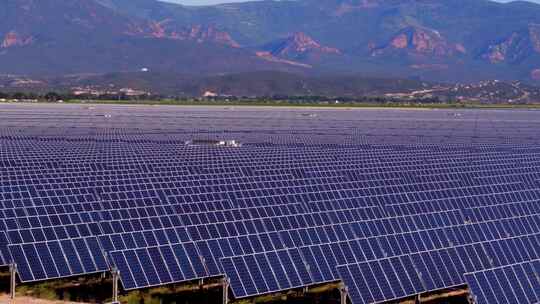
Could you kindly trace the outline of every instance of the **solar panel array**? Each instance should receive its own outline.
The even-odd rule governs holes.
[[[473,293],[476,303],[480,304],[491,303],[536,303],[540,302],[540,260],[534,260],[510,265],[493,268],[465,274],[465,278],[469,285]]]
[[[106,272],[117,267],[124,290],[129,290],[227,276],[236,299],[343,280],[354,304],[382,302],[469,283],[479,300],[499,292],[512,296],[505,288],[496,290],[484,277],[511,271],[535,284],[530,269],[540,257],[540,139],[537,134],[540,121],[537,111],[473,111],[337,110],[178,107],[49,106],[2,105],[0,109],[0,264],[16,264],[20,281],[29,282]],[[242,147],[191,146],[184,144],[193,139],[238,140]],[[526,293],[526,299],[539,301]]]

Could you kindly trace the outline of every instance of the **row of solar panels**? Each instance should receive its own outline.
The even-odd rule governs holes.
[[[33,171],[29,170],[32,164],[28,164],[23,168],[17,168],[12,172],[4,172],[6,166],[0,172],[3,190],[9,192],[14,189],[29,188],[40,190],[52,190],[63,185],[69,184],[92,187],[104,187],[117,185],[154,183],[159,184],[172,184],[176,187],[212,186],[221,184],[228,185],[239,183],[264,183],[273,182],[288,185],[293,181],[301,185],[303,180],[309,181],[326,180],[333,178],[338,182],[349,180],[357,182],[360,187],[372,187],[383,182],[389,186],[391,181],[424,181],[428,187],[429,179],[442,175],[449,180],[472,184],[487,183],[494,181],[509,182],[530,181],[538,178],[538,172],[534,168],[536,162],[528,162],[519,159],[502,161],[491,165],[483,163],[474,165],[467,161],[460,166],[450,165],[446,159],[433,166],[419,165],[398,166],[390,164],[380,165],[370,168],[348,164],[340,168],[331,168],[327,160],[313,161],[310,167],[301,168],[293,161],[284,164],[285,168],[278,168],[282,165],[256,170],[256,164],[249,163],[249,170],[239,170],[238,166],[232,169],[231,173],[199,173],[189,174],[177,169],[173,172],[159,169],[154,172],[141,172],[145,167],[131,169],[121,168],[116,168],[114,173],[107,171],[93,171],[87,168],[72,171],[60,168],[48,171],[38,169]],[[426,161],[419,156],[418,161]],[[22,180],[26,184],[19,184]],[[86,171],[87,175],[81,177]],[[264,188],[265,184],[258,186]]]
[[[54,160],[55,154],[48,156],[40,155],[39,159],[31,156],[10,161],[3,159],[4,165],[0,171],[8,177],[16,178],[33,174],[46,174],[51,181],[62,181],[74,174],[87,171],[88,175],[77,177],[81,181],[95,179],[106,181],[117,176],[119,172],[129,172],[141,178],[161,178],[156,172],[166,173],[163,178],[177,172],[187,180],[196,180],[200,177],[231,178],[243,175],[247,177],[257,177],[287,174],[296,177],[310,176],[315,178],[320,173],[332,174],[331,171],[339,172],[357,170],[362,170],[365,175],[378,169],[384,172],[400,171],[409,172],[415,168],[429,172],[436,172],[447,168],[473,174],[475,169],[496,170],[514,170],[518,172],[527,166],[534,166],[538,159],[538,153],[516,152],[491,153],[487,151],[464,151],[462,156],[458,151],[454,155],[453,163],[449,161],[448,156],[441,153],[424,152],[418,149],[407,151],[394,150],[391,154],[382,152],[374,153],[358,146],[353,149],[321,149],[318,155],[309,157],[308,153],[318,153],[307,149],[297,150],[303,154],[293,155],[284,155],[278,150],[271,152],[266,151],[242,150],[242,153],[217,155],[222,158],[217,160],[210,157],[204,163],[196,154],[172,155],[168,153],[163,155],[132,158],[128,156],[113,155],[99,159],[88,157],[66,157],[60,161]],[[343,152],[357,153],[363,157],[340,156]],[[24,166],[34,165],[35,172]],[[404,154],[404,152],[414,152],[415,154]],[[142,148],[141,152],[150,152]],[[516,166],[511,166],[512,161]]]
[[[51,174],[60,175],[56,172],[35,172],[26,174],[17,169],[16,176],[1,172],[2,180],[2,192],[11,192],[29,188],[32,192],[57,190],[68,187],[88,187],[103,188],[105,192],[112,187],[128,187],[135,185],[156,184],[163,188],[169,187],[173,189],[195,187],[215,187],[220,185],[227,186],[227,190],[237,190],[238,183],[251,188],[268,188],[288,186],[301,186],[326,182],[345,183],[352,183],[360,189],[381,186],[406,186],[410,183],[417,183],[422,187],[433,186],[433,182],[453,182],[460,185],[475,185],[520,182],[530,182],[538,179],[539,173],[528,168],[531,164],[523,164],[521,168],[515,166],[508,168],[483,168],[484,172],[478,173],[473,170],[481,170],[480,166],[457,168],[448,167],[445,161],[439,165],[447,168],[425,168],[418,166],[412,166],[408,168],[392,167],[383,167],[368,169],[374,172],[368,172],[362,167],[356,168],[350,165],[343,169],[316,168],[317,164],[313,164],[316,171],[297,173],[300,169],[296,169],[294,173],[290,174],[274,167],[270,170],[277,172],[260,172],[256,175],[245,175],[245,173],[220,175],[214,174],[206,174],[188,175],[182,172],[157,171],[156,173],[142,173],[119,169],[120,173],[104,177],[98,172],[90,171],[86,178],[75,177],[76,174],[81,174],[85,172],[76,172],[64,173],[57,178],[51,178]]]
[[[76,188],[81,190],[92,189],[89,193],[95,192],[100,193],[161,189],[177,192],[170,194],[183,195],[229,191],[248,191],[264,189],[273,189],[292,188],[317,187],[321,189],[336,190],[345,189],[365,194],[376,193],[380,195],[392,193],[396,191],[407,192],[438,190],[438,187],[449,188],[482,186],[497,185],[504,185],[535,184],[539,178],[537,173],[522,173],[521,177],[516,178],[516,172],[493,172],[485,174],[496,174],[496,176],[474,177],[467,178],[466,173],[461,173],[463,177],[449,176],[451,171],[437,173],[426,176],[393,177],[387,176],[380,176],[376,179],[368,181],[361,180],[368,177],[353,176],[345,171],[332,176],[291,178],[285,175],[276,176],[279,180],[270,179],[262,180],[240,177],[221,179],[213,177],[199,177],[197,181],[189,182],[183,177],[160,180],[140,179],[130,175],[117,176],[116,182],[98,180],[55,183],[46,179],[40,180],[36,177],[30,182],[31,178],[18,180],[9,180],[8,177],[3,177],[5,186],[1,187],[2,193],[16,193],[21,192],[21,196],[33,195],[47,193],[54,193],[72,188]],[[12,184],[21,184],[16,187]]]
[[[532,200],[540,198],[539,187],[525,187],[521,184],[506,184],[506,185],[445,188],[440,188],[436,190],[409,192],[395,192],[391,194],[382,194],[375,192],[369,195],[356,193],[350,190],[326,189],[318,191],[306,191],[295,193],[281,193],[273,195],[256,194],[250,197],[244,197],[243,191],[224,192],[193,195],[172,195],[164,193],[165,189],[136,191],[120,193],[100,193],[100,200],[96,199],[94,190],[88,189],[85,194],[46,197],[36,197],[32,198],[27,194],[28,198],[20,198],[6,197],[0,203],[3,209],[23,207],[44,207],[63,204],[69,205],[85,202],[99,202],[103,208],[118,208],[123,207],[130,208],[134,205],[127,205],[115,207],[111,204],[118,204],[128,200],[147,204],[155,200],[154,204],[181,204],[191,202],[203,203],[221,200],[233,200],[238,208],[243,208],[251,206],[270,205],[288,203],[307,203],[312,205],[321,200],[349,200],[358,204],[371,205],[382,205],[390,211],[397,212],[393,209],[420,204],[432,209],[434,204],[452,204],[451,208],[464,208],[473,205],[493,204],[497,200],[509,201]],[[17,191],[18,195],[23,194]]]
[[[329,263],[329,252],[336,252],[331,245],[316,245],[308,247],[283,249],[233,257],[224,257],[220,261],[224,272],[230,280],[235,297],[239,298],[284,290],[343,279],[349,290],[353,303],[371,303],[396,299],[416,294],[466,284],[464,273],[484,270],[497,266],[512,265],[539,258],[540,234],[530,234],[523,236],[475,243],[400,255],[393,255],[350,264],[350,256],[343,255],[345,264],[336,260],[334,264]],[[204,259],[197,258],[197,248],[192,242],[110,252],[109,258],[119,270],[124,289],[142,288],[220,275],[220,272],[211,273]],[[88,238],[9,246],[17,264],[22,282],[107,271],[109,268],[95,237]]]
[[[520,263],[467,273],[464,276],[466,281],[472,292],[474,300],[477,304],[495,304],[518,303],[540,303],[540,260],[533,260]]]
[[[61,225],[83,222],[102,221],[111,221],[114,219],[127,219],[156,216],[164,213],[160,211],[156,213],[154,207],[138,208],[145,211],[143,214],[136,212],[137,208],[130,210],[108,210],[77,214],[64,214],[60,216],[51,215],[47,216],[22,217],[18,216],[14,217],[10,216],[4,220],[6,229],[18,229],[34,227]],[[505,204],[505,211],[514,214],[525,214],[535,212],[538,206],[532,201],[525,201],[512,204]],[[347,216],[344,213],[339,216],[339,212],[334,212],[338,218],[342,217],[352,221],[356,218],[365,220],[371,218],[383,217],[381,214],[373,213],[357,213],[359,211],[371,209],[369,208],[354,210],[356,213]],[[189,221],[185,222],[181,221],[182,225],[190,225],[203,224],[211,221],[207,219],[198,223],[193,223]],[[481,214],[473,215],[467,214],[467,218],[474,218],[474,216],[481,216]],[[269,214],[255,216],[255,218],[261,218],[269,216]],[[466,213],[470,212],[475,212],[476,209],[465,209]],[[252,219],[254,216],[248,216],[241,219]],[[377,207],[371,207],[372,210],[377,210]],[[24,210],[26,208],[20,208],[18,211]],[[317,212],[313,214],[322,214],[322,212]],[[487,210],[486,206],[481,210]],[[227,221],[233,221],[230,217]],[[263,210],[266,208],[262,207],[259,209]],[[217,211],[216,214],[223,214]],[[520,210],[515,209],[520,206]],[[149,213],[148,210],[154,210]],[[75,216],[74,220],[71,216]],[[281,218],[281,215],[276,218]],[[513,208],[509,209],[511,205]],[[326,212],[330,214],[333,212]]]
[[[443,225],[458,225],[464,222],[461,212],[457,211],[390,218],[382,218],[378,219],[370,217],[359,222],[358,219],[351,219],[335,217],[318,218],[321,220],[297,221],[305,216],[332,214],[338,211],[331,211],[322,213],[300,214],[296,217],[290,217],[294,222],[279,221],[289,217],[270,217],[252,221],[232,221],[220,223],[211,223],[203,225],[186,226],[182,223],[177,221],[178,217],[173,215],[167,215],[148,218],[142,218],[120,221],[109,221],[97,222],[89,218],[79,218],[80,214],[75,214],[81,221],[74,224],[65,224],[57,225],[51,220],[49,225],[41,227],[7,230],[6,235],[11,243],[24,243],[94,235],[110,234],[126,232],[139,232],[143,231],[172,229],[178,232],[181,240],[196,240],[217,239],[259,233],[270,233],[297,229],[301,233],[305,230],[316,230],[325,227],[342,228],[332,233],[337,235],[325,238],[338,239],[348,236],[370,236],[383,234],[389,231],[397,232],[402,231],[411,231],[436,227]],[[299,239],[302,235],[297,235],[294,239]],[[339,227],[337,223],[345,224]],[[383,231],[379,227],[386,227]],[[354,209],[358,211],[362,209]]]
[[[177,222],[176,218],[167,213],[153,214],[127,213],[127,220],[112,220],[111,210],[89,213],[71,213],[59,215],[48,215],[29,217],[14,217],[0,220],[8,235],[11,242],[26,242],[50,240],[57,235],[61,236],[78,237],[88,235],[91,230],[95,234],[108,234],[122,232],[156,229],[163,229],[172,227],[181,228],[187,232],[193,240],[234,236],[242,232],[255,231],[247,226],[238,226],[241,222],[245,224],[248,219],[223,218],[220,220],[186,225],[183,221]],[[382,233],[399,233],[405,231],[430,227],[438,227],[446,224],[448,220],[453,223],[462,223],[466,221],[478,222],[520,216],[524,217],[540,213],[540,206],[534,201],[530,201],[465,209],[465,218],[460,211],[452,211],[435,214],[433,218],[429,219],[417,216],[407,216],[384,218],[382,214],[374,217],[372,213],[366,214],[359,211],[377,210],[377,206],[351,210],[356,212],[350,216],[338,216],[346,214],[339,211],[333,211],[314,213],[295,213],[296,220],[305,215],[333,215],[334,222],[329,219],[312,222],[303,221],[308,229],[336,223],[350,223],[356,235],[366,236],[373,236]],[[259,218],[263,221],[258,226],[264,227],[268,231],[297,228],[299,226],[292,226],[290,222],[279,221],[290,217],[285,215],[277,216],[273,214],[262,214],[256,217],[249,217],[249,219]],[[102,216],[95,217],[91,214],[108,214],[107,219]],[[516,228],[514,226],[507,226],[508,231]],[[494,224],[502,225],[502,221]],[[443,215],[447,216],[452,215],[446,219]]]
[[[448,158],[448,150],[443,153],[424,152],[418,149],[407,151],[395,150],[391,153],[375,152],[358,147],[353,149],[321,149],[317,152],[306,149],[298,150],[299,154],[293,155],[282,155],[282,150],[271,151],[259,150],[242,150],[238,153],[222,153],[219,160],[209,158],[203,162],[194,154],[179,154],[164,153],[164,155],[129,158],[129,156],[113,155],[97,159],[75,156],[71,159],[67,156],[60,161],[54,161],[56,151],[47,157],[40,153],[39,158],[17,156],[17,161],[6,162],[0,171],[8,177],[14,178],[39,174],[45,175],[52,181],[56,179],[67,178],[71,175],[85,172],[89,174],[78,177],[81,181],[94,179],[106,181],[118,176],[118,172],[128,172],[141,178],[150,177],[160,178],[155,172],[165,172],[167,177],[172,173],[176,173],[188,180],[197,180],[201,177],[236,177],[240,174],[253,177],[289,174],[296,177],[313,174],[361,170],[364,174],[378,171],[385,172],[409,172],[415,169],[431,172],[451,169],[456,172],[473,173],[478,169],[487,170],[514,170],[518,172],[529,166],[534,167],[538,160],[538,153],[517,152],[485,151],[470,151],[464,150],[462,155],[458,152],[454,153],[452,163]],[[353,157],[341,154],[346,152],[363,157]],[[145,149],[141,149],[141,153],[152,152]],[[309,156],[310,151],[318,155]],[[35,170],[29,169],[32,164]],[[413,152],[410,154],[402,154],[405,152]],[[395,149],[391,145],[387,148]]]
[[[317,269],[320,276],[316,276],[310,271],[311,276],[320,280],[312,280],[312,284],[338,280],[335,273],[331,276],[323,276],[324,271],[318,269],[324,264],[329,265],[325,274],[332,273],[334,267],[347,262],[356,262],[360,259],[367,260],[383,258],[396,255],[440,248],[452,248],[460,244],[491,240],[509,235],[507,231],[500,231],[495,234],[491,230],[494,226],[487,224],[470,224],[471,230],[462,226],[456,226],[415,233],[407,233],[400,235],[391,235],[367,239],[358,239],[336,243],[320,244],[304,247],[294,242],[281,244],[280,247],[253,248],[252,251],[268,252],[268,249],[295,250],[300,250],[304,267],[313,270]],[[40,280],[107,270],[107,265],[102,263],[107,255],[97,260],[83,260],[83,256],[71,254],[75,245],[76,251],[86,250],[94,259],[99,250],[105,250],[102,242],[96,236],[80,239],[69,239],[37,243],[10,245],[9,248],[19,268],[19,275],[23,281]],[[219,268],[220,252],[226,258],[227,247],[231,257],[243,252],[233,252],[232,248],[248,248],[256,243],[245,237],[245,242],[237,240],[238,244],[230,243],[223,243],[222,239],[207,242],[168,244],[144,248],[140,248],[141,244],[134,244],[135,249],[131,249],[109,252],[109,258],[113,258],[113,264],[119,267],[123,285],[126,289],[141,288],[155,285],[157,281],[147,279],[138,281],[125,276],[131,275],[132,271],[128,271],[120,265],[133,265],[133,259],[129,263],[120,260],[117,265],[114,259],[127,259],[126,255],[140,259],[145,259],[139,256],[151,248],[157,248],[159,252],[163,248],[184,248],[189,259],[191,267],[197,269],[195,278],[222,275]],[[527,222],[530,230],[515,231],[516,236],[540,231],[538,227],[532,228],[530,223],[539,221],[537,217],[518,219],[512,219],[512,223],[517,224]],[[46,266],[51,267],[58,259],[61,265],[55,268],[70,269],[71,272],[49,272],[45,270]],[[141,264],[142,274],[149,272],[148,276],[154,277],[155,268],[151,268],[147,263]],[[176,260],[163,260],[167,268],[176,268],[169,263],[180,263],[178,255]],[[423,243],[430,239],[423,247],[409,248],[411,243]],[[118,235],[116,241],[109,240],[110,247],[113,243],[118,244],[118,238],[122,238]],[[181,281],[160,281],[159,284],[171,283]],[[319,254],[326,253],[315,257],[312,252],[316,252],[319,247]],[[83,273],[77,264],[85,265]],[[392,252],[396,248],[409,251]],[[331,251],[333,260],[331,263],[328,255]],[[485,252],[498,253],[485,248]],[[41,257],[49,251],[51,256]],[[280,243],[275,238],[273,244]],[[67,268],[63,267],[64,264],[71,265]],[[129,285],[133,280],[136,285]],[[281,235],[273,235],[279,239]],[[468,238],[461,237],[469,234]],[[255,295],[250,293],[243,296]],[[70,256],[76,260],[71,261]],[[271,240],[272,236],[266,236]],[[443,237],[448,238],[444,242]],[[517,247],[520,251],[523,247]],[[293,249],[283,249],[289,247]],[[448,239],[450,235],[454,236]],[[103,255],[103,251],[99,251]]]
[[[74,224],[84,222],[108,222],[119,220],[159,217],[161,215],[169,215],[178,214],[178,219],[174,220],[182,225],[189,226],[273,217],[276,221],[288,216],[311,216],[315,215],[336,218],[343,218],[350,221],[384,217],[377,207],[366,207],[362,208],[352,205],[353,201],[346,201],[351,204],[340,205],[335,202],[320,202],[323,208],[332,205],[331,211],[316,211],[306,212],[303,204],[291,204],[273,205],[269,207],[254,207],[242,209],[235,209],[224,201],[207,202],[208,205],[224,206],[228,205],[231,209],[227,208],[213,211],[187,210],[185,205],[151,205],[147,207],[137,207],[133,206],[129,209],[102,209],[103,205],[99,203],[60,205],[40,208],[34,207],[17,207],[0,210],[3,215],[0,221],[3,230],[9,230]],[[474,207],[471,200],[458,201],[459,205],[444,201],[440,202],[445,208],[432,207],[411,212],[400,212],[406,215],[438,211],[459,210],[462,206],[464,214],[467,219],[483,218],[488,219],[498,216],[487,212],[499,212],[498,217],[538,213],[540,208],[535,200],[526,200],[516,197],[512,199],[507,199],[505,204],[494,205],[482,204],[482,207]],[[410,204],[401,204],[400,207],[406,207]],[[27,214],[37,214],[31,217]],[[495,199],[491,204],[496,203]],[[308,205],[313,206],[314,202]],[[425,205],[430,205],[426,201]]]
[[[341,278],[347,287],[353,304],[374,303],[402,298],[424,292],[468,284],[466,278],[468,273],[535,260],[540,257],[539,234],[524,236],[456,247],[401,256],[360,263],[342,265],[337,268]],[[511,301],[505,302],[501,300],[487,303],[536,303],[536,301]],[[491,255],[486,252],[485,248],[501,248],[496,255]],[[512,295],[512,290],[499,289],[503,294]],[[473,292],[478,292],[477,285],[473,285]],[[514,246],[519,246],[517,251]]]

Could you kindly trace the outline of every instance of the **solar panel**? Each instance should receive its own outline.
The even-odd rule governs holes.
[[[194,243],[186,243],[173,245],[118,251],[113,251],[109,253],[112,264],[117,267],[123,287],[127,290],[161,285],[171,283],[178,283],[211,276],[207,270],[201,257],[198,253]]]
[[[466,283],[465,273],[479,271],[501,265],[498,259],[490,251],[486,250],[486,246],[497,246],[503,248],[509,248],[521,242],[534,239],[539,240],[540,234],[533,235],[454,247],[399,256],[358,263],[337,266],[337,271],[348,288],[352,303],[375,303],[397,299],[423,292],[432,291],[462,285]],[[529,242],[527,247],[522,250],[527,256],[516,257],[512,250],[499,252],[502,256],[514,259],[514,263],[519,263],[531,257],[537,258],[536,247]],[[504,303],[522,303],[509,301]]]
[[[221,261],[224,270],[230,280],[231,287],[235,298],[242,298],[306,286],[313,284],[309,269],[302,261],[301,256],[297,248],[264,253],[235,257],[225,257]]]
[[[516,264],[468,273],[464,275],[466,281],[469,286],[474,297],[475,302],[479,304],[504,303],[538,303],[540,300],[540,260],[534,260]]]
[[[9,241],[6,236],[5,232],[1,231],[0,232],[0,266],[5,266],[9,265],[12,259],[9,251],[8,248]]]
[[[10,245],[8,247],[14,262],[16,263],[19,277],[22,282],[29,282],[60,278],[93,273],[105,272],[109,270],[108,264],[96,238],[94,237],[70,239],[57,241],[30,243],[26,244]]]

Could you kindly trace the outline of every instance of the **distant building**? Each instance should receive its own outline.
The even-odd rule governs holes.
[[[119,91],[119,92],[124,94],[127,96],[136,96],[149,95],[149,92],[144,91],[140,90],[138,90],[130,88],[121,88]]]
[[[218,94],[210,91],[206,91],[203,95],[203,97],[215,97],[219,96]]]

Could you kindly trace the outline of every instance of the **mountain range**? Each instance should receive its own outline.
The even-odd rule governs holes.
[[[51,77],[144,71],[161,75],[211,76],[266,71],[282,72],[300,76],[356,75],[381,78],[408,78],[422,81],[467,83],[488,80],[520,81],[530,84],[540,84],[540,5],[527,2],[499,3],[486,0],[325,0],[261,1],[198,7],[192,7],[150,0],[3,0],[0,6],[0,74],[36,77]]]

